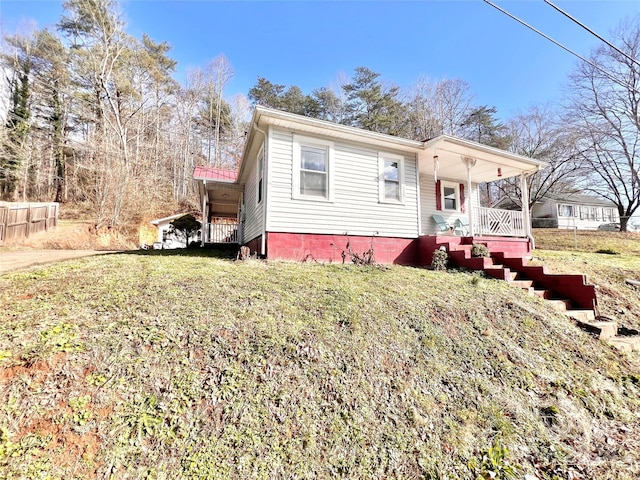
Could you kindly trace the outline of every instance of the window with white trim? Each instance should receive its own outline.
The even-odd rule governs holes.
[[[333,153],[333,143],[326,141],[295,135],[294,140],[294,154],[293,198],[327,200],[331,199],[331,172]]]
[[[403,202],[404,186],[403,173],[404,175],[404,160],[402,156],[384,153],[379,153],[380,184],[380,202],[386,202],[399,203]]]
[[[564,204],[559,204],[558,207],[558,215],[561,217],[573,217],[574,215],[574,205]]]
[[[459,211],[460,207],[460,187],[458,183],[442,181],[441,186],[441,204],[443,210]]]

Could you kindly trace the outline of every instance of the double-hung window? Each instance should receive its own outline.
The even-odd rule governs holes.
[[[403,202],[403,193],[404,188],[403,181],[403,157],[396,155],[384,153],[379,153],[380,182],[380,202]]]
[[[574,215],[574,207],[573,205],[563,204],[559,204],[558,207],[558,215],[561,217],[573,217]]]
[[[300,182],[300,195],[319,197],[327,198],[328,180],[328,159],[327,148],[308,145],[301,145]]]
[[[331,200],[331,183],[333,148],[333,143],[295,135],[294,140],[294,154],[293,159],[294,163],[293,182],[293,198],[323,200]]]
[[[443,210],[458,211],[460,210],[460,195],[459,184],[450,182],[442,181],[441,190],[441,204]]]

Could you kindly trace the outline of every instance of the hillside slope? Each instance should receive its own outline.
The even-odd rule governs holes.
[[[505,283],[465,273],[443,273],[411,268],[361,268],[333,265],[243,262],[153,252],[108,255],[0,276],[0,477],[13,478],[340,478],[359,479],[386,478],[469,479],[494,472],[506,479],[511,467],[516,478],[633,479],[640,477],[640,363],[637,356],[624,356],[576,328],[567,318]],[[500,446],[509,450],[503,459]]]

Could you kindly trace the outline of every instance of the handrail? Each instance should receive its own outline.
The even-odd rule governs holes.
[[[238,243],[238,222],[226,219],[222,222],[216,222],[214,218],[214,223],[205,223],[206,232],[205,241],[208,243]]]
[[[474,235],[491,235],[517,237],[527,237],[524,219],[523,211],[497,209],[482,207],[474,207],[473,217],[474,221]]]

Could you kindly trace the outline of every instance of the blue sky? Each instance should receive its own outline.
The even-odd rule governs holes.
[[[130,34],[140,38],[144,32],[156,41],[167,41],[172,47],[170,54],[178,63],[177,79],[181,79],[188,66],[204,66],[220,53],[226,55],[235,70],[235,76],[224,93],[229,97],[237,93],[246,94],[260,75],[275,83],[299,86],[305,92],[332,83],[340,73],[351,75],[356,67],[365,66],[380,73],[385,82],[407,87],[422,75],[433,79],[460,78],[470,83],[475,104],[496,106],[500,117],[506,118],[535,104],[559,101],[566,95],[563,86],[577,59],[480,0],[401,1],[290,1],[126,0],[121,3]],[[600,42],[540,0],[493,0],[497,4],[585,56]],[[553,2],[607,39],[621,21],[640,14],[640,1],[592,0],[557,0]],[[33,20],[39,28],[54,26],[62,12],[62,0],[0,0],[0,23],[3,33],[14,33],[21,23]]]

